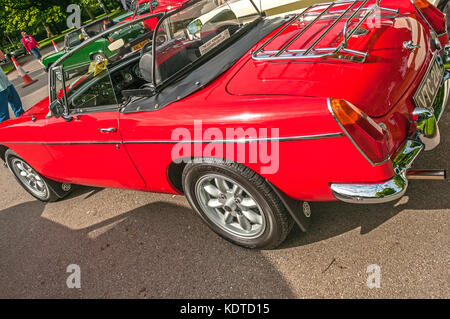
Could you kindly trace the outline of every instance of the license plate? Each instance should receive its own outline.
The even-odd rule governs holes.
[[[444,69],[438,60],[436,55],[431,63],[423,80],[414,96],[414,101],[417,107],[426,108],[432,110],[434,101],[442,83],[444,75]]]
[[[145,44],[149,43],[149,40],[145,40],[132,47],[132,50],[135,51],[140,50]]]

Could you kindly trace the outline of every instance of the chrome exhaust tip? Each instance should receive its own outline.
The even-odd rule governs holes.
[[[435,180],[442,181],[446,180],[447,176],[447,174],[446,170],[421,169],[413,169],[407,171],[406,176],[408,180]]]

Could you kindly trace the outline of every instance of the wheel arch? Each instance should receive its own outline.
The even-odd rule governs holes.
[[[187,164],[188,163],[179,163],[171,162],[168,167],[167,170],[167,178],[170,185],[175,190],[181,194],[185,194],[184,193],[182,185],[182,174],[184,169]]]
[[[9,148],[6,146],[0,144],[0,157],[5,163],[6,159],[5,156],[6,152]]]
[[[304,216],[303,211],[300,210],[300,204],[302,201],[297,200],[290,197],[264,177],[262,176],[278,196],[288,212],[291,216],[295,222],[303,232],[306,232],[310,224],[310,220],[309,216]],[[167,178],[170,185],[177,191],[181,194],[184,194],[182,183],[182,179],[183,171],[187,164],[192,162],[198,160],[205,158],[206,157],[188,157],[179,159],[170,163],[167,169]],[[227,161],[232,163],[232,161],[222,158],[217,157],[215,159]],[[245,165],[241,163],[235,162],[246,167],[251,170],[253,170]],[[256,172],[256,174],[261,175]]]

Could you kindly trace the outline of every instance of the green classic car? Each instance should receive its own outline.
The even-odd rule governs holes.
[[[132,2],[131,0],[130,6],[127,12],[113,19],[113,22],[117,24],[117,23],[121,22],[126,19],[134,15],[136,7],[137,1],[138,0],[133,0]]]
[[[133,42],[138,41],[135,45],[136,49],[140,49],[145,44],[150,41],[145,38],[146,30],[143,24],[136,24],[112,33],[107,37],[103,37],[98,39],[87,46],[79,50],[73,50],[86,40],[95,36],[101,32],[101,30],[88,30],[86,26],[84,26],[69,33],[65,36],[64,43],[64,49],[60,51],[49,55],[43,58],[42,62],[47,72],[50,66],[62,57],[72,51],[74,52],[72,56],[63,62],[64,67],[73,69],[90,63],[94,61],[99,62],[110,57],[115,54],[108,49],[108,45],[112,42],[121,38],[128,42]]]

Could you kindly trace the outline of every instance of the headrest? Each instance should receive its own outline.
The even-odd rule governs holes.
[[[140,60],[139,65],[141,75],[144,80],[150,83],[153,82],[152,76],[153,64],[152,51],[151,49],[146,52],[143,53]]]

